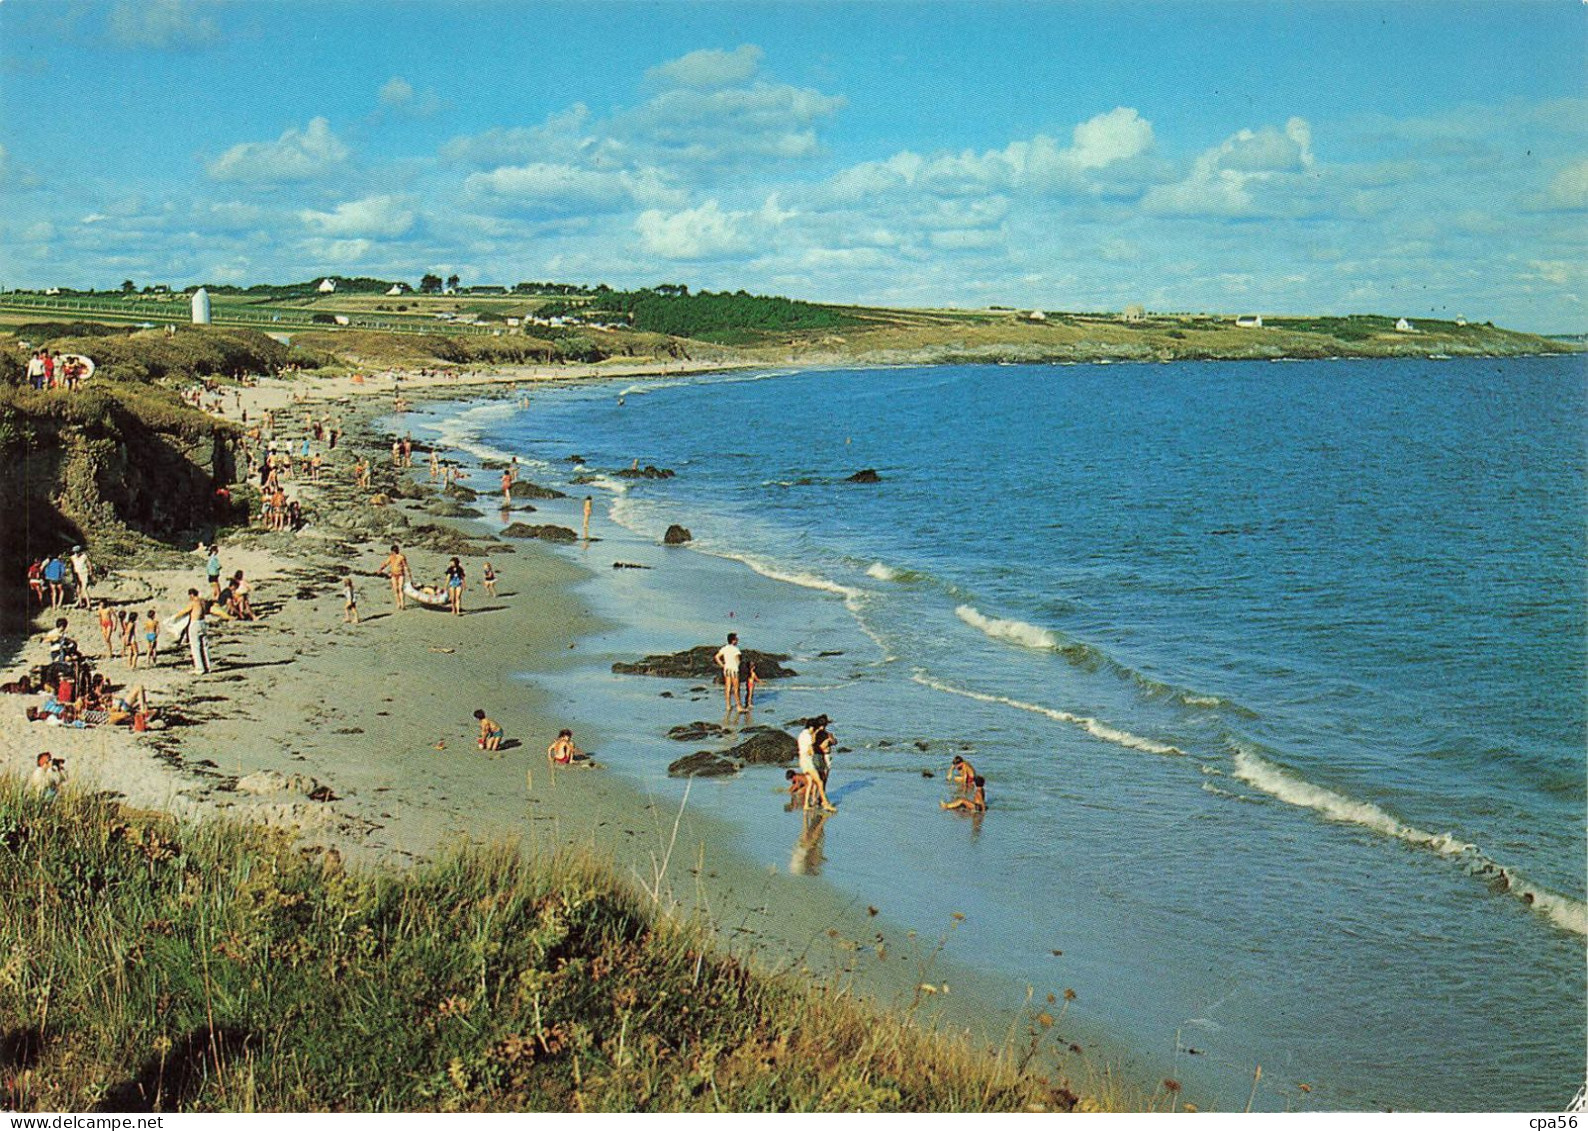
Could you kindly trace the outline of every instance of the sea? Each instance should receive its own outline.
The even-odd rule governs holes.
[[[495,486],[492,462],[516,457],[527,478],[569,494],[515,520],[577,526],[583,496],[593,497],[592,540],[563,550],[592,569],[578,595],[613,626],[579,646],[587,661],[545,682],[607,766],[661,798],[721,817],[765,869],[836,889],[1000,981],[1011,1004],[1056,994],[1052,1014],[1106,1031],[1135,1063],[1178,1082],[1182,1099],[1221,1110],[1563,1110],[1586,1080],[1585,907],[1588,626],[1588,370],[1576,356],[775,370],[528,386],[508,397],[429,405],[402,424],[472,466],[482,494]],[[755,766],[730,779],[669,779],[668,762],[714,743],[669,741],[668,727],[692,721],[783,726],[826,712],[840,743],[829,788],[838,813],[816,822],[782,808],[782,771]],[[689,682],[612,674],[611,663],[720,641],[732,630],[747,648],[786,655],[795,677],[762,683],[752,716],[726,715],[720,690]],[[940,810],[954,754],[985,776],[988,811],[975,817]],[[692,533],[687,547],[660,544],[674,523]],[[635,466],[670,469],[668,478],[621,477]]]

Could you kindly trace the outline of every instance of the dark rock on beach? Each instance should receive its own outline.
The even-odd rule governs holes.
[[[846,478],[844,482],[857,483],[878,483],[882,481],[880,475],[873,469],[867,469],[861,470]]]
[[[721,672],[713,661],[719,645],[702,645],[691,649],[669,655],[650,655],[634,663],[617,662],[612,665],[613,672],[620,674],[650,675],[686,679],[712,679],[716,682],[721,683]],[[745,649],[742,654],[755,665],[758,678],[764,680],[790,677],[797,674],[794,670],[784,667],[781,662],[790,659],[787,654],[774,654]]]
[[[740,764],[711,751],[700,751],[671,762],[668,768],[669,777],[691,777],[695,776],[710,777],[730,776],[739,772]]]
[[[567,498],[566,494],[557,490],[540,486],[525,480],[519,480],[512,483],[509,489],[510,496],[515,499],[550,499]]]
[[[644,469],[636,468],[628,468],[620,470],[616,473],[618,477],[629,479],[667,479],[675,477],[675,472],[670,469],[660,469],[648,464]]]
[[[783,731],[768,727],[757,727],[745,732],[750,736],[743,742],[727,751],[727,756],[738,759],[745,764],[780,765],[792,762],[797,758],[797,742],[795,738]]]
[[[479,492],[469,487],[455,483],[444,488],[442,493],[462,502],[473,502],[479,497]]]
[[[618,561],[615,561],[611,564],[613,569],[649,570],[653,567],[641,564]]]
[[[676,524],[668,526],[663,538],[663,543],[667,545],[679,545],[692,541],[692,534],[688,529]]]
[[[524,539],[538,539],[544,541],[560,543],[572,543],[578,540],[577,534],[571,529],[554,525],[531,525],[515,522],[507,527],[501,532],[504,537]]]
[[[726,729],[720,725],[703,721],[697,721],[692,723],[676,725],[668,730],[667,735],[672,740],[698,742],[706,739],[721,737],[727,733]]]

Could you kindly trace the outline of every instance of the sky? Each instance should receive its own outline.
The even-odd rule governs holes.
[[[0,0],[0,288],[300,281],[333,273],[416,281],[431,272],[478,285],[550,280],[627,287],[664,283],[883,305],[1280,313],[1368,313],[1467,319],[1550,333],[1588,331],[1588,5],[1578,0],[1103,3],[638,2],[541,3],[467,0]]]

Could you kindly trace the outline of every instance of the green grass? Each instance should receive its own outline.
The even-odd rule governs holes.
[[[414,871],[351,871],[274,833],[219,822],[185,825],[69,791],[49,803],[26,794],[15,778],[0,780],[0,1107],[28,1110],[1011,1110],[1086,1107],[1067,1087],[1031,1072],[1055,1018],[1033,1017],[1027,1042],[996,1058],[786,979],[766,977],[712,950],[694,930],[653,916],[647,903],[587,859],[528,863],[509,847],[470,848]]]

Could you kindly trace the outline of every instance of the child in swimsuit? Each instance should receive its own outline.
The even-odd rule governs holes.
[[[157,664],[157,653],[159,620],[155,610],[151,608],[148,612],[144,624],[144,637],[147,661],[151,667]]]
[[[504,734],[503,728],[486,716],[482,709],[478,709],[473,712],[473,717],[479,722],[481,733],[477,744],[480,749],[493,752],[499,750]]]
[[[113,632],[116,621],[115,616],[103,600],[98,602],[98,614],[100,626],[105,645],[107,658],[114,653]]]
[[[988,808],[985,796],[985,778],[979,775],[973,778],[974,792],[970,798],[962,797],[955,798],[951,801],[939,802],[943,810],[966,811],[976,813],[983,812]]]
[[[497,579],[497,575],[488,559],[483,563],[482,572],[482,579],[483,585],[487,593],[492,597],[496,596],[495,584]]]
[[[573,743],[572,730],[565,728],[559,732],[558,738],[548,747],[547,753],[549,762],[553,765],[571,765],[579,753],[577,746]]]

